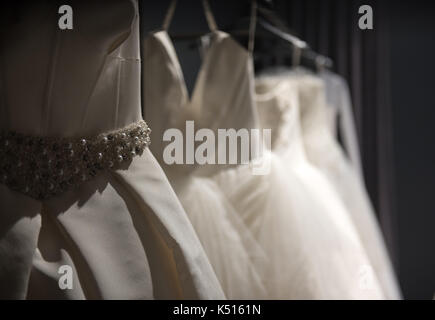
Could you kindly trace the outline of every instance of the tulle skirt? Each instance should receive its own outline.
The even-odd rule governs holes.
[[[401,294],[382,234],[372,206],[363,182],[356,171],[352,166],[340,147],[330,135],[326,134],[316,134],[311,136],[306,137],[304,141],[309,161],[318,169],[322,172],[339,195],[350,215],[351,219],[354,223],[369,257],[375,272],[378,277],[384,292],[387,299],[401,299]]]
[[[250,231],[244,224],[240,216],[222,193],[215,183],[210,178],[191,175],[187,178],[183,178],[176,181],[172,180],[174,188],[201,242],[219,281],[227,298],[232,299],[263,299],[267,297],[265,285],[266,279],[261,276],[257,267],[266,264],[267,260],[264,251],[253,238]]]
[[[289,157],[268,152],[264,155],[270,158],[270,173],[265,175],[253,175],[250,166],[243,166],[223,171],[215,176],[215,180],[256,240],[266,253],[268,258],[268,263],[257,267],[266,283],[268,299],[384,299],[376,275],[371,271],[372,267],[355,229],[344,207],[325,178],[305,161],[296,160]]]

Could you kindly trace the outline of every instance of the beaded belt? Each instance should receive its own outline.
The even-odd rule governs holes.
[[[48,137],[40,137],[10,132],[0,132],[0,181],[11,189],[22,193],[38,200],[43,200],[59,194],[92,178],[104,170],[115,170],[132,160],[134,156],[141,154],[150,143],[150,130],[145,121],[141,120],[121,129],[90,137],[70,138]]]

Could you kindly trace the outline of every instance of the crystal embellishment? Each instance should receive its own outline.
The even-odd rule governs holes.
[[[19,192],[38,200],[44,200],[60,194],[91,179],[104,170],[115,170],[119,169],[132,160],[134,156],[141,155],[150,144],[150,136],[151,130],[145,121],[141,120],[121,129],[93,136],[73,138],[53,137],[40,137],[11,132],[0,132],[0,182],[6,185],[11,189]]]

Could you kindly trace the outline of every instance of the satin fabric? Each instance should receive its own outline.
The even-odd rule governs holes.
[[[0,185],[0,298],[16,299],[222,299],[224,295],[194,230],[162,170],[147,148],[141,156],[136,157],[121,170],[106,172],[70,191],[42,203],[10,190],[5,185]],[[58,28],[58,6],[47,3],[30,4],[20,12],[20,19],[13,23],[2,36],[0,53],[1,83],[1,129],[43,136],[79,136],[97,134],[122,127],[141,119],[140,82],[139,27],[137,1],[113,0],[105,2],[103,7],[96,1],[75,1],[74,6],[74,29],[63,31]],[[59,267],[65,265],[71,267],[73,272],[73,289],[61,290],[59,284]]]

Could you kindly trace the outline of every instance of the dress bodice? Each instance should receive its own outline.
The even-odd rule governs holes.
[[[206,128],[213,130],[217,138],[218,129],[247,129],[258,128],[258,121],[255,107],[252,62],[250,52],[244,48],[225,32],[216,30],[211,33],[212,41],[205,54],[191,97],[189,98],[180,65],[174,48],[166,31],[159,31],[150,34],[144,42],[144,68],[145,72],[144,89],[144,114],[152,129],[154,138],[151,148],[158,159],[162,161],[163,150],[167,144],[162,141],[165,130],[171,128],[178,128],[184,131],[186,120],[194,120],[195,129]]]
[[[278,78],[270,77],[262,77],[256,80],[256,101],[261,127],[265,129],[271,129],[271,148],[274,152],[278,152],[287,159],[298,160],[304,160],[305,156],[301,134],[300,121],[300,114],[297,88],[295,84]]]
[[[26,7],[19,8],[18,18],[9,22],[8,30],[0,35],[0,71],[1,76],[0,83],[1,109],[0,128],[28,134],[44,136],[71,136],[90,135],[120,128],[141,119],[140,96],[140,66],[138,9],[136,0],[115,0],[105,1],[103,7],[99,3],[79,0],[72,3],[73,15],[73,30],[61,30],[58,25],[58,21],[61,16],[58,12],[58,4],[46,2],[35,4],[26,1]]]

